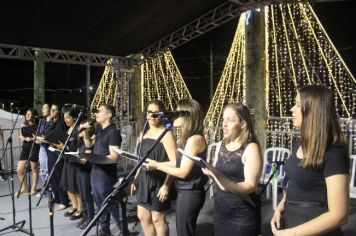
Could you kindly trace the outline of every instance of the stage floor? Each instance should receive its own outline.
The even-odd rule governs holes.
[[[48,198],[43,198],[38,207],[36,205],[39,199],[38,197],[34,196],[32,198],[32,221],[34,235],[39,236],[50,236],[50,220],[48,212]],[[11,181],[0,181],[0,217],[5,218],[5,220],[0,220],[0,230],[8,226],[13,225],[12,201],[9,192],[11,185]],[[64,211],[58,212],[54,211],[54,235],[59,236],[74,236],[81,235],[82,230],[76,228],[75,226],[78,221],[71,221],[67,218],[63,216]],[[207,196],[207,200],[199,216],[197,226],[197,235],[202,235],[206,236],[213,235],[213,228],[212,223],[213,219],[212,214],[212,201]],[[28,230],[29,228],[29,200],[28,196],[21,195],[19,199],[15,198],[15,210],[16,208],[15,222],[25,221],[24,228]],[[271,200],[267,200],[263,199],[262,216],[262,229],[263,235],[272,235],[269,224],[272,214]],[[351,203],[350,212],[347,224],[343,226],[343,229],[345,236],[356,235],[356,200],[351,198]],[[170,235],[176,235],[175,222],[175,213],[174,206],[168,214],[168,219],[170,231]],[[136,232],[136,235],[143,236],[140,224],[134,227],[134,223],[129,223],[129,229]],[[27,235],[21,232],[16,232],[12,229],[8,229],[8,230],[0,232],[0,235],[7,235],[11,236],[16,235]],[[114,235],[118,235],[118,230],[113,220],[112,219],[111,230]],[[128,205],[128,209],[135,205],[135,198],[130,197],[129,201],[133,205]],[[18,189],[18,184],[17,177],[15,177],[14,183],[15,189],[15,193]],[[95,228],[92,228],[88,235],[95,235]]]

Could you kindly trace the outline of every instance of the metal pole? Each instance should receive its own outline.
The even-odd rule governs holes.
[[[91,87],[90,80],[90,65],[86,65],[86,106],[89,107],[90,105],[90,92],[91,94],[90,85]]]
[[[213,78],[214,80],[213,71],[213,45],[214,44],[210,43],[210,103],[213,99]]]

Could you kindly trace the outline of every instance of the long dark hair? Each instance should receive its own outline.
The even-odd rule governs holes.
[[[189,137],[193,135],[199,134],[203,136],[204,136],[204,128],[203,124],[204,116],[201,106],[196,100],[187,98],[185,98],[178,101],[177,106],[178,106],[180,110],[189,111],[189,116],[183,117],[182,117],[185,121],[181,131],[181,134],[178,143],[178,147],[183,148],[185,145]]]
[[[344,142],[339,122],[338,121],[335,107],[333,101],[331,91],[325,85],[309,85],[299,89],[301,104],[302,122],[300,131],[301,141],[301,145],[304,157],[301,162],[301,166],[305,168],[318,168],[323,164],[325,153],[331,146],[344,146]]]
[[[28,108],[26,111],[25,116],[29,110],[32,114],[32,120],[31,120],[35,125],[36,127],[38,123],[38,119],[35,117],[38,115],[37,110],[36,110],[32,108]],[[29,126],[31,126],[30,122],[25,118],[24,125],[28,127]]]

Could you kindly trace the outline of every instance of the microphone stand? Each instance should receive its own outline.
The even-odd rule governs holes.
[[[49,212],[50,220],[50,235],[52,236],[54,235],[53,212],[53,206],[54,201],[52,189],[50,182],[51,179],[55,169],[59,162],[62,160],[65,149],[68,144],[68,143],[74,132],[73,132],[76,128],[83,113],[81,110],[74,124],[74,126],[73,131],[70,133],[65,141],[64,146],[59,155],[53,167],[52,168],[50,173],[40,193],[40,197],[36,205],[37,206],[39,206],[45,192],[48,190],[49,194],[48,201]]]
[[[27,181],[28,189],[31,189],[31,170],[30,159],[32,155],[34,146],[35,145],[35,141],[37,138],[39,130],[41,124],[41,120],[39,120],[39,124],[38,124],[34,138],[34,140],[32,143],[28,158],[26,162],[25,169],[25,175],[21,182],[20,186],[17,193],[17,198],[19,198],[22,187],[23,183],[24,185],[25,178],[27,178]],[[32,193],[28,194],[29,206],[29,216],[30,234],[31,236],[35,234],[33,234],[32,219],[32,204],[31,197]]]
[[[127,236],[131,233],[124,230],[127,229],[126,204],[126,201],[122,198],[126,195],[121,192],[128,185],[130,181],[134,176],[136,172],[142,165],[145,161],[147,157],[164,136],[172,127],[172,122],[168,120],[165,129],[155,141],[149,149],[145,155],[129,173],[124,177],[119,179],[119,181],[114,185],[114,189],[106,198],[103,202],[101,206],[99,211],[93,219],[84,230],[81,236],[87,235],[90,230],[95,223],[98,219],[103,213],[103,212],[109,205],[113,203],[118,199],[121,206],[121,216],[122,218],[121,223],[122,235]]]
[[[15,230],[16,231],[20,231],[24,233],[29,234],[29,232],[23,228],[23,227],[26,222],[25,220],[21,221],[20,221],[16,223],[16,215],[14,191],[13,171],[14,165],[13,155],[12,142],[12,137],[14,130],[16,124],[19,116],[20,110],[18,112],[14,123],[8,139],[7,140],[0,162],[1,162],[5,155],[7,148],[8,144],[10,144],[10,152],[11,172],[11,186],[10,193],[12,201],[12,210],[13,224],[0,230],[0,232],[4,231],[11,228]]]
[[[277,162],[273,162],[272,165],[272,173],[271,173],[269,178],[267,182],[265,183],[263,187],[263,188],[257,193],[260,197],[266,189],[271,180],[275,177],[276,177],[276,175],[280,165],[284,165],[286,163],[284,162],[279,161]]]

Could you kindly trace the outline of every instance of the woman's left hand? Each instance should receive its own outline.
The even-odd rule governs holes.
[[[163,202],[167,200],[168,198],[169,190],[168,186],[164,185],[162,185],[157,195],[158,198],[160,202]]]
[[[143,163],[144,166],[149,170],[156,170],[158,166],[158,162],[154,160],[148,159],[146,159],[146,163]]]
[[[202,168],[203,173],[208,176],[212,177],[216,176],[218,172],[212,165],[208,164],[205,168]]]

